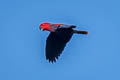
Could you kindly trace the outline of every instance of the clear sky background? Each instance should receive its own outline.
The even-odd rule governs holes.
[[[120,30],[120,0],[0,0],[0,80],[120,80]],[[46,39],[49,33],[50,32],[44,32],[39,30],[39,24],[43,22],[62,23],[69,24],[73,24],[77,25],[77,29],[85,30],[89,30],[89,35],[74,35],[71,40],[67,45],[65,49],[59,59],[55,64],[48,63],[45,58],[45,45]]]

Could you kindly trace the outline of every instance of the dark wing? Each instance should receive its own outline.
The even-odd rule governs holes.
[[[57,60],[59,55],[60,57],[60,55],[64,49],[66,45],[66,44],[71,38],[73,34],[73,32],[72,28],[59,28],[61,29],[57,29],[55,32],[51,32],[48,37],[46,41],[46,59],[50,61],[48,62],[53,62],[51,63],[56,62],[56,58]]]

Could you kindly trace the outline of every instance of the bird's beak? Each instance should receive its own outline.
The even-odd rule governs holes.
[[[41,29],[41,27],[39,26],[40,31]]]
[[[39,29],[43,31],[45,31],[40,27],[39,25]]]

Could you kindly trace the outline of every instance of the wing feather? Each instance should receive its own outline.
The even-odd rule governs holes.
[[[61,29],[57,29],[55,32],[51,32],[48,37],[46,41],[46,59],[50,61],[48,62],[53,62],[51,63],[56,62],[56,58],[57,60],[58,58],[64,49],[67,43],[67,41],[68,43],[71,38],[73,34],[73,32],[72,28],[59,28]]]

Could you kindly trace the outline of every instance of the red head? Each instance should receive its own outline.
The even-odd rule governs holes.
[[[52,28],[52,24],[47,22],[43,22],[45,23],[40,24],[40,29],[43,29],[43,32],[45,30],[49,31],[54,32],[54,29]]]
[[[40,25],[40,29],[47,30],[49,30],[50,24],[51,23],[45,22],[41,24]]]

